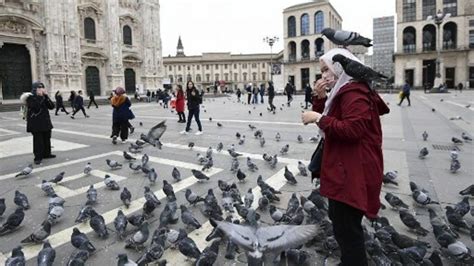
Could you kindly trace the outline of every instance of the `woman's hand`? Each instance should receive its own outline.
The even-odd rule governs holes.
[[[313,94],[317,95],[319,99],[327,97],[326,96],[326,88],[328,84],[328,82],[323,79],[320,79],[316,81],[313,88]]]
[[[303,124],[308,125],[306,124],[314,123],[319,120],[322,116],[323,115],[317,112],[309,111],[307,112],[302,113],[302,120]]]

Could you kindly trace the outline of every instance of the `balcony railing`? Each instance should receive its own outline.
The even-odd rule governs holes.
[[[416,51],[416,45],[412,44],[408,44],[410,45],[404,45],[403,48],[404,53],[415,53]]]
[[[449,50],[456,49],[456,43],[455,43],[451,41],[446,41],[448,42],[443,42],[443,50]]]

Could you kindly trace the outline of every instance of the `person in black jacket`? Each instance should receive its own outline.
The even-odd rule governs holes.
[[[34,160],[35,164],[41,164],[42,159],[55,158],[56,156],[51,153],[51,133],[53,126],[50,117],[49,110],[53,110],[55,106],[49,97],[43,83],[39,82],[33,82],[31,94],[26,100],[26,104],[28,109],[26,118],[27,124],[27,132],[30,132],[33,136],[33,146]]]
[[[275,111],[276,109],[277,108],[273,105],[273,101],[275,96],[275,92],[274,87],[272,81],[269,81],[268,84],[268,100],[270,108],[269,111]]]
[[[69,113],[65,108],[63,101],[63,98],[61,92],[58,90],[55,95],[56,107],[55,115],[57,116],[58,115],[58,111],[61,109],[61,111],[66,113],[67,116]]]
[[[188,118],[186,128],[184,131],[180,132],[182,134],[187,134],[190,130],[191,121],[194,115],[194,117],[198,126],[199,131],[194,134],[199,135],[203,134],[202,130],[202,126],[199,117],[200,109],[200,105],[202,102],[202,93],[199,92],[192,81],[188,81],[187,84],[186,96],[187,96]]]
[[[287,106],[289,107],[291,103],[293,100],[293,91],[294,87],[293,86],[289,81],[285,87],[285,92],[287,96]]]
[[[308,103],[311,103],[312,101],[312,89],[308,83],[305,88],[305,108],[303,109],[308,109]]]
[[[75,115],[80,109],[86,118],[90,117],[86,114],[84,107],[84,104],[82,95],[82,91],[80,90],[79,90],[77,95],[75,96],[74,101],[74,107],[75,109],[71,116],[72,119],[75,119],[74,115]]]
[[[93,102],[96,107],[97,109],[98,107],[98,105],[95,100],[95,95],[93,91],[91,90],[88,91],[89,99],[89,103],[87,109],[89,109]]]
[[[130,110],[131,104],[130,100],[125,93],[125,89],[122,87],[117,87],[114,91],[116,95],[112,97],[110,101],[113,108],[113,112],[112,119],[113,117],[112,132],[112,143],[117,145],[117,138],[120,137],[123,144],[127,142],[128,136],[129,120],[134,118],[134,113]]]
[[[72,113],[73,112],[75,111],[74,100],[76,96],[76,92],[73,90],[70,91],[70,97],[69,95],[68,102],[69,102],[72,109]]]

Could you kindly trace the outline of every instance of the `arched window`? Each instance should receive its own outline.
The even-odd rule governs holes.
[[[445,14],[450,13],[452,17],[453,16],[457,16],[457,0],[443,0],[443,11]]]
[[[404,22],[415,21],[416,19],[416,0],[403,0],[403,20]]]
[[[309,15],[305,13],[301,17],[300,25],[301,27],[301,35],[309,35],[310,33],[309,27],[310,25],[309,19]]]
[[[174,83],[174,79],[173,75],[169,75],[169,77],[170,83]]]
[[[206,82],[210,82],[210,74],[206,74]]]
[[[178,82],[181,83],[183,82],[183,78],[182,75],[178,75]]]
[[[315,48],[316,46],[315,52],[315,56],[318,57],[322,56],[324,53],[324,40],[321,38],[317,38],[315,41]]]
[[[246,82],[247,80],[247,73],[244,72],[242,75],[243,75],[243,81]]]
[[[416,33],[415,28],[414,28],[410,26],[408,27],[406,27],[403,31],[403,51],[406,53],[414,53],[416,50]]]
[[[230,74],[226,73],[224,75],[224,80],[227,81],[229,80],[229,75]]]
[[[443,27],[443,49],[454,49],[456,48],[457,40],[457,25],[453,22],[447,22]]]
[[[96,33],[95,26],[95,22],[92,18],[88,17],[87,16],[84,20],[84,38],[88,40],[96,40]]]
[[[238,73],[234,73],[234,81],[238,81]]]
[[[196,82],[201,82],[201,76],[202,75],[198,74],[196,76]]]
[[[424,27],[422,31],[422,35],[423,51],[432,51],[436,50],[436,29],[434,25],[430,24]]]
[[[265,81],[266,79],[266,72],[262,72],[261,74],[262,76],[262,80]]]
[[[292,41],[288,43],[289,58],[287,59],[290,61],[295,61],[296,59],[297,52],[296,49],[296,43]]]
[[[252,80],[255,81],[257,80],[257,73],[253,72],[252,75]]]
[[[288,31],[288,37],[295,37],[296,35],[296,18],[293,16],[292,16],[288,18],[288,25],[287,23]]]
[[[436,0],[423,0],[422,5],[422,17],[423,19],[427,19],[428,16],[432,16],[436,15]]]
[[[317,34],[321,33],[321,32],[324,27],[324,15],[322,11],[317,11],[314,16],[314,22],[315,34]]]
[[[310,44],[308,40],[303,40],[301,43],[301,58],[304,60],[306,60],[310,58]]]
[[[123,43],[127,45],[132,45],[132,32],[131,28],[127,25],[126,24],[123,28]]]
[[[215,74],[215,81],[218,81],[219,79],[219,74]]]

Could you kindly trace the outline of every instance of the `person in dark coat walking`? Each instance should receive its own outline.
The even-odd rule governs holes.
[[[186,123],[186,118],[184,113],[185,105],[185,98],[184,91],[182,87],[183,86],[179,84],[177,85],[176,100],[176,104],[175,108],[177,113],[179,117],[178,123]]]
[[[63,98],[61,92],[58,90],[55,95],[56,107],[55,115],[57,116],[58,115],[58,111],[61,109],[61,111],[66,113],[67,116],[69,113],[65,108],[63,101]]]
[[[98,105],[95,100],[95,95],[93,91],[91,90],[88,91],[89,99],[89,103],[87,109],[89,109],[92,104],[93,103],[96,107],[97,109],[98,107]]]
[[[316,95],[313,100],[313,111],[302,113],[302,119],[304,124],[316,123],[324,140],[320,174],[312,172],[312,176],[319,175],[320,179],[320,193],[329,199],[328,216],[332,220],[334,235],[341,250],[341,265],[368,265],[365,248],[365,240],[361,222],[364,215],[370,219],[376,218],[380,205],[380,195],[383,172],[382,131],[380,116],[389,112],[389,108],[375,91],[365,82],[355,80],[344,72],[342,68],[332,61],[332,57],[337,54],[341,54],[350,59],[359,62],[357,58],[348,50],[340,48],[333,48],[320,58],[321,79],[317,81],[314,90]],[[326,92],[329,87],[331,92],[327,97]]]
[[[293,91],[294,87],[293,86],[289,81],[285,87],[285,92],[287,96],[287,104],[288,108],[290,106],[292,101],[293,101]]]
[[[258,101],[259,89],[256,84],[253,84],[252,91],[253,96],[252,100],[252,104],[258,104]]]
[[[408,106],[411,106],[410,95],[411,86],[410,85],[408,81],[408,79],[404,84],[402,92],[402,96],[399,103],[398,102],[398,106],[402,106],[401,105],[405,98],[406,98],[408,102]]]
[[[308,83],[305,88],[305,108],[303,109],[308,109],[308,104],[312,102],[312,89]]]
[[[275,91],[272,80],[271,82],[270,80],[268,83],[268,97],[269,107],[270,107],[269,111],[271,111],[271,112],[276,110],[276,108],[273,104],[273,102],[275,95]]]
[[[113,112],[112,139],[112,144],[117,144],[117,139],[119,136],[124,144],[128,138],[129,119],[132,119],[134,116],[130,109],[131,105],[131,101],[130,100],[125,93],[125,89],[121,87],[117,87],[114,92],[115,94],[111,99],[111,104],[113,108]]]
[[[247,104],[249,105],[251,104],[252,92],[252,84],[250,83],[246,86],[245,90],[246,88],[247,96]]]
[[[240,102],[241,100],[241,95],[242,93],[240,89],[238,88],[237,87],[236,93],[237,97],[237,101]]]
[[[264,101],[265,89],[265,84],[261,84],[259,91],[260,97],[260,101],[263,105]]]
[[[32,90],[29,96],[25,95],[26,99],[26,104],[28,109],[26,118],[27,124],[27,132],[30,132],[33,136],[33,142],[34,164],[40,164],[43,159],[53,158],[57,157],[51,153],[51,133],[53,126],[50,117],[49,110],[53,110],[55,106],[49,97],[46,89],[43,83],[39,82],[34,82],[32,85]]]
[[[202,102],[202,93],[199,92],[192,81],[191,80],[187,82],[187,88],[186,92],[187,100],[188,114],[188,118],[186,128],[185,130],[180,132],[182,134],[188,134],[188,133],[191,129],[190,127],[193,116],[198,126],[199,131],[194,134],[198,135],[202,135],[203,134],[202,129],[202,127],[199,116],[200,112],[200,105]]]
[[[69,95],[68,101],[72,109],[72,113],[73,112],[75,111],[74,101],[75,95],[76,97],[76,92],[73,90],[70,91],[70,97]]]
[[[79,90],[77,95],[74,98],[74,109],[75,109],[71,116],[72,119],[75,119],[75,115],[80,109],[86,118],[90,118],[89,117],[86,113],[84,107],[84,101],[82,96],[82,92],[83,91]]]

